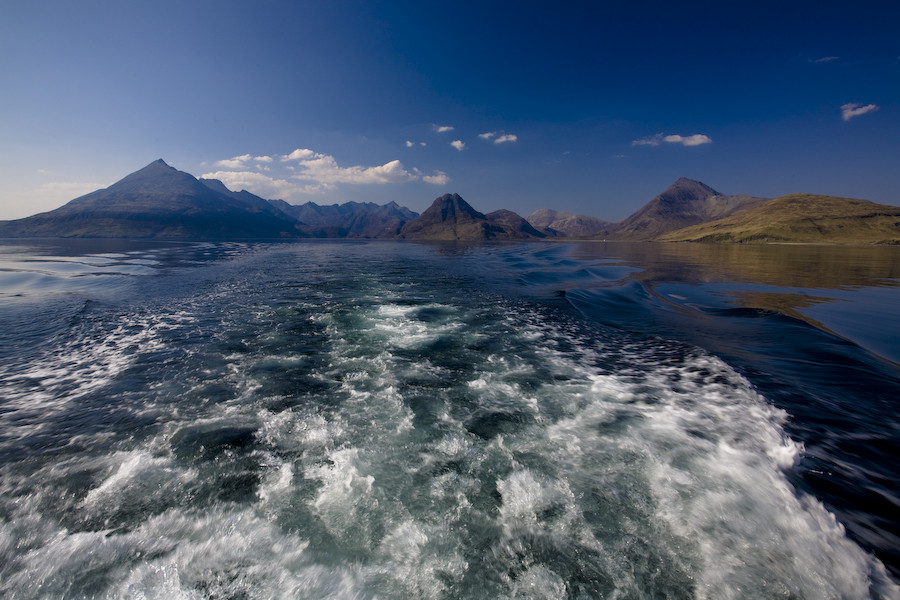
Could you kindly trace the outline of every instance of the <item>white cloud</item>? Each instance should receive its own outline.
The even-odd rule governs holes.
[[[670,143],[679,143],[685,146],[696,146],[709,143],[712,143],[712,139],[704,134],[694,134],[689,136],[673,135],[668,135],[663,138],[663,141]]]
[[[695,146],[712,143],[712,139],[708,136],[704,134],[696,134],[685,136],[676,134],[666,135],[662,133],[632,141],[632,146],[639,146],[643,145],[654,146],[659,146],[662,142],[671,143],[677,143],[686,146]]]
[[[466,145],[463,141],[459,140],[454,140],[449,144],[458,150],[459,151],[461,151],[465,149]]]
[[[271,166],[264,163],[275,162],[275,158],[266,161],[261,157],[246,155],[214,163],[224,169],[201,175],[205,178],[219,179],[230,189],[238,190],[245,189],[265,198],[279,198],[287,200],[300,200],[304,195],[319,194],[334,190],[339,185],[371,185],[420,181],[441,185],[451,180],[445,173],[438,171],[426,176],[416,169],[409,170],[398,160],[393,160],[381,165],[371,166],[341,166],[333,156],[316,152],[310,149],[298,148],[288,154],[277,156],[279,164]],[[408,141],[407,147],[415,146],[416,142]]]
[[[441,133],[452,131],[455,129],[453,126],[440,126],[435,124],[434,126],[433,124],[434,131]]]
[[[250,171],[218,171],[203,174],[199,177],[206,179],[218,179],[230,189],[236,191],[247,190],[264,198],[274,199],[276,198],[283,199],[295,196],[298,191],[298,186],[291,182],[283,179],[275,179],[264,174]]]
[[[282,162],[297,160],[303,160],[315,156],[316,153],[311,150],[307,149],[300,149],[298,148],[289,154],[281,156],[281,160]]]
[[[836,56],[825,56],[827,57],[822,57],[817,59],[811,60],[811,62],[816,63],[825,63],[840,59]]]
[[[854,117],[878,110],[878,106],[873,104],[863,105],[860,103],[848,103],[841,106],[842,114],[842,120],[847,121]]]
[[[405,146],[408,148],[415,146],[415,143],[409,140],[408,139],[405,143]]]
[[[262,155],[264,156],[260,156],[254,157],[254,160],[258,162],[269,163],[273,162],[274,159],[270,156]]]
[[[493,144],[498,144],[512,142],[516,142],[518,138],[515,134],[508,134],[497,132],[486,132],[484,133],[478,134],[478,137],[487,141],[493,139]]]
[[[246,155],[237,156],[230,159],[221,160],[216,162],[215,165],[221,167],[225,168],[234,169],[241,168],[245,163],[253,158],[250,154],[244,154]]]
[[[297,173],[291,177],[303,181],[312,181],[329,189],[337,183],[358,184],[377,184],[401,182],[415,180],[416,176],[405,169],[399,160],[394,160],[379,166],[369,167],[356,166],[342,167],[336,161],[333,156],[315,153],[312,157],[299,161]]]
[[[433,175],[427,176],[423,176],[422,180],[429,184],[440,185],[444,185],[450,182],[451,180],[444,172],[438,171]]]

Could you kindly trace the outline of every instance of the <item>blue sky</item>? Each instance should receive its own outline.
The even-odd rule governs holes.
[[[440,194],[456,191],[482,212],[508,207],[524,216],[543,206],[619,221],[681,176],[697,179],[722,192],[770,197],[796,192],[831,194],[900,205],[900,2],[741,2],[496,2],[228,1],[54,1],[4,2],[0,24],[0,219],[18,218],[57,207],[75,197],[111,183],[158,158],[195,175],[217,176],[230,187],[292,202],[395,201],[421,212]]]

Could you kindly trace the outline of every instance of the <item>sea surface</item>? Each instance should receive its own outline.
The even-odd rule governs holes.
[[[186,243],[104,241],[0,240],[0,596],[7,598],[581,598],[763,599],[900,598],[900,248],[562,243],[428,244],[406,242]]]

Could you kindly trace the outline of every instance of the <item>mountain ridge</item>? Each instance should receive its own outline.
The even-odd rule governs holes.
[[[308,227],[315,237],[384,238],[398,235],[403,225],[419,216],[417,213],[392,201],[382,205],[369,202],[347,202],[342,204],[322,205],[310,202],[300,205],[294,205],[281,200],[269,200],[271,204],[289,216],[298,220]]]
[[[247,191],[232,191],[220,180],[196,178],[158,159],[107,187],[79,197],[54,210],[11,221],[0,221],[0,237],[118,237],[172,239],[283,239],[313,237],[442,240],[516,240],[571,239],[622,241],[695,241],[733,243],[766,242],[837,243],[900,243],[900,208],[854,199],[798,194],[769,199],[743,195],[724,195],[701,182],[682,177],[624,220],[612,223],[598,218],[542,208],[525,218],[505,208],[484,215],[454,192],[441,195],[420,215],[392,201],[381,206],[370,202],[321,205],[311,202],[296,206],[281,200],[266,200]]]

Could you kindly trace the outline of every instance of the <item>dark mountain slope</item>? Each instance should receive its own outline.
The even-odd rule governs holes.
[[[400,238],[440,240],[490,240],[521,239],[528,236],[519,231],[508,229],[502,222],[508,218],[507,214],[497,215],[498,222],[492,221],[485,215],[475,210],[457,194],[445,194],[434,201],[431,206],[416,219],[404,225],[400,232]]]
[[[505,229],[513,236],[523,239],[540,238],[546,237],[546,234],[541,232],[536,229],[524,218],[512,211],[504,209],[491,212],[485,215],[488,221]]]
[[[160,159],[129,175],[109,187],[75,199],[55,210],[0,225],[0,235],[20,237],[89,237],[191,239],[234,239],[299,237],[304,235],[297,224],[260,198],[246,192],[222,192],[215,183],[208,186],[189,174],[174,169]]]

